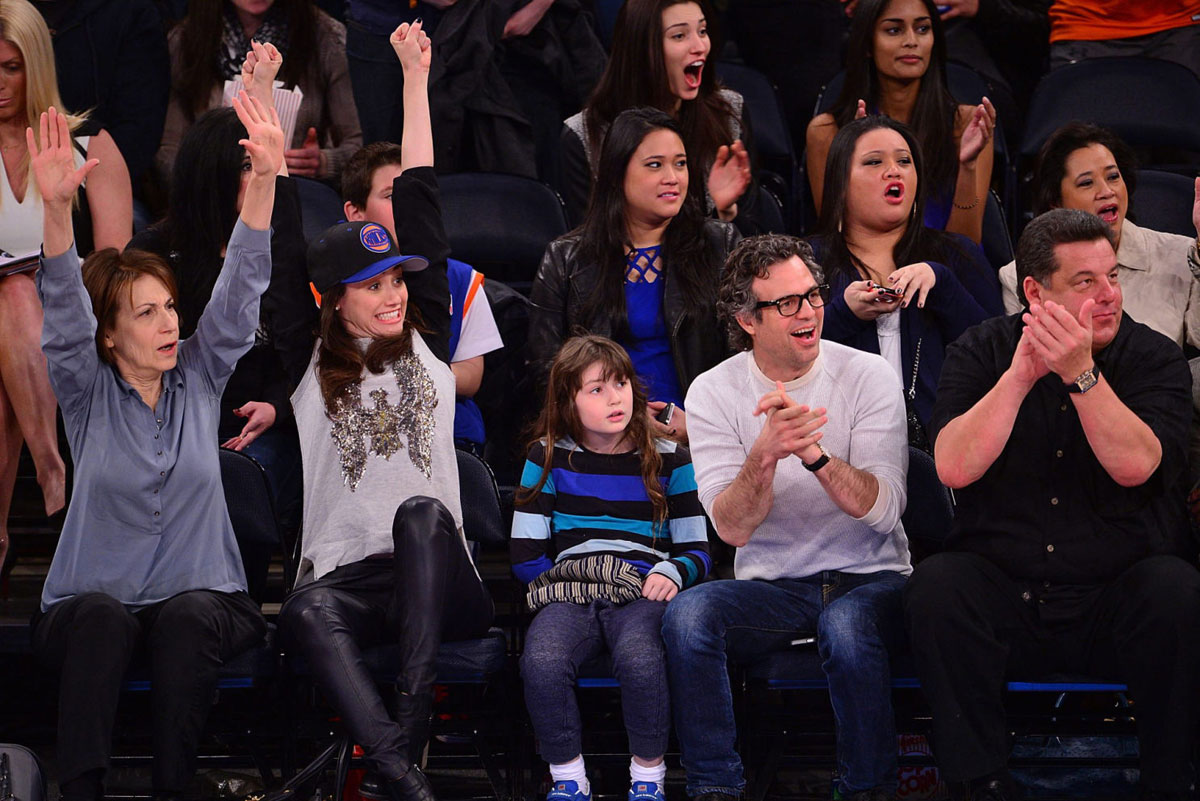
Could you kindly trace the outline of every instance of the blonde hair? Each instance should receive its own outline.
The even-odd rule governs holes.
[[[21,53],[25,78],[25,108],[26,122],[34,131],[35,140],[40,140],[39,121],[40,115],[52,106],[67,116],[70,131],[74,131],[87,119],[87,113],[71,114],[64,107],[58,87],[54,54],[49,30],[41,14],[26,0],[0,0],[0,38],[13,46]],[[27,191],[37,192],[36,181],[29,181],[27,171]],[[22,155],[21,167],[27,168],[30,156],[27,151]]]

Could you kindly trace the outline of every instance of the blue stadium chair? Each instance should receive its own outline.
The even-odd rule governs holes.
[[[490,279],[500,281],[528,293],[548,243],[567,232],[568,225],[563,201],[551,187],[530,178],[492,173],[459,173],[439,177],[444,225],[453,256],[470,264]]]
[[[1194,201],[1194,179],[1175,173],[1151,169],[1138,169],[1136,190],[1130,199],[1130,214],[1138,225],[1149,229],[1191,237],[1196,237],[1196,229],[1192,219],[1192,209]]]
[[[300,200],[303,234],[306,241],[310,242],[327,228],[345,219],[343,202],[340,193],[327,184],[313,179],[298,177],[293,179],[296,184]]]
[[[1008,222],[999,198],[993,190],[988,193],[983,223],[981,247],[989,263],[996,271],[1014,259],[1014,250]]]

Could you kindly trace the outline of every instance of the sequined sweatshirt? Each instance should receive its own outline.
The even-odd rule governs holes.
[[[300,581],[318,579],[336,567],[393,550],[392,525],[398,505],[411,496],[422,495],[438,499],[449,509],[461,535],[462,517],[453,440],[454,378],[448,364],[435,357],[419,333],[414,332],[412,350],[379,375],[365,373],[362,382],[341,398],[333,415],[327,415],[315,367],[317,354],[292,398],[300,439],[305,487]]]
[[[252,346],[259,318],[259,302],[271,273],[270,232],[251,229],[238,220],[228,244],[224,266],[194,334],[179,343],[177,366],[163,374],[162,394],[152,410],[115,369],[99,360],[95,340],[96,323],[74,249],[43,262],[36,279],[45,314],[41,346],[47,358],[51,383],[63,413],[75,467],[74,484],[66,519],[42,593],[42,609],[83,592],[102,592],[133,608],[151,605],[188,590],[207,589],[228,592],[246,589],[241,560],[224,499],[216,441],[220,397],[238,359]]]

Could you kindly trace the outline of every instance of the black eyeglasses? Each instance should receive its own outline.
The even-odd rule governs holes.
[[[789,317],[795,315],[799,310],[803,301],[807,300],[813,309],[819,308],[828,302],[830,294],[830,288],[828,284],[821,284],[802,295],[798,294],[788,295],[774,300],[757,302],[754,308],[760,310],[769,307],[774,307],[782,317]]]

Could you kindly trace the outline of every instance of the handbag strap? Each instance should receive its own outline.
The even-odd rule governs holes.
[[[919,368],[921,349],[923,338],[918,338],[915,348],[915,354],[910,385],[906,393],[906,399],[910,402],[915,401],[917,377]]]

